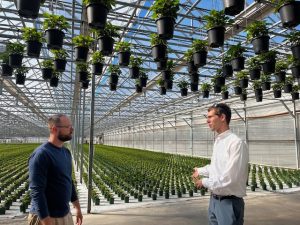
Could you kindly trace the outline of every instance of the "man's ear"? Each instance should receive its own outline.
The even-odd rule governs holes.
[[[221,114],[221,116],[220,116],[222,121],[226,121],[226,117],[225,114]]]

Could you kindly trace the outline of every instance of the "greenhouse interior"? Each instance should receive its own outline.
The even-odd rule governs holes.
[[[0,224],[28,225],[27,217],[33,212],[31,166],[32,153],[43,144],[49,142],[53,128],[48,124],[52,115],[62,115],[69,118],[72,138],[63,144],[71,153],[72,179],[83,216],[83,222],[77,223],[77,208],[69,202],[74,224],[171,224],[175,225],[200,224],[299,225],[300,177],[300,106],[299,102],[300,80],[300,1],[289,0],[73,0],[0,0],[0,7],[0,167]],[[210,109],[226,103],[231,109],[230,130],[241,140],[248,151],[246,194],[241,199],[246,203],[241,223],[228,223],[217,216],[218,222],[212,223],[207,209],[215,197],[214,189],[205,185],[208,178],[198,177],[202,181],[201,188],[194,179],[194,168],[216,163],[215,152],[220,133],[210,127]]]

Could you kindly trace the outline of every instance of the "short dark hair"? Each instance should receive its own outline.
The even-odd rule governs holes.
[[[51,116],[48,118],[48,126],[50,127],[54,125],[59,125],[61,122],[60,118],[65,116],[67,115],[61,114],[55,114]]]
[[[217,116],[218,114],[219,116],[223,114],[225,115],[227,124],[229,124],[231,119],[231,110],[229,106],[227,104],[223,103],[217,103],[219,104],[215,104],[208,108],[208,112],[212,111],[210,110],[215,110]]]

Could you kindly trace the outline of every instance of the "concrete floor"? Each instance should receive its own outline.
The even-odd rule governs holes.
[[[203,225],[207,224],[207,217],[208,197],[199,197],[195,198],[189,198],[176,200],[172,200],[167,202],[163,201],[159,201],[151,203],[141,203],[129,206],[130,204],[125,208],[121,208],[110,210],[106,208],[105,211],[95,214],[84,215],[84,225],[157,225]],[[245,225],[300,225],[300,191],[291,193],[250,192],[245,199],[246,206],[245,213]],[[10,218],[0,217],[0,225],[23,225],[27,224],[24,216],[17,218]],[[128,206],[132,207],[134,208],[128,208]]]

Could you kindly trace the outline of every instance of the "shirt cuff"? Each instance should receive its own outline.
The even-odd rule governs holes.
[[[202,185],[206,188],[208,188],[208,178],[202,178]]]
[[[201,172],[201,168],[197,168],[197,170],[200,177]]]

